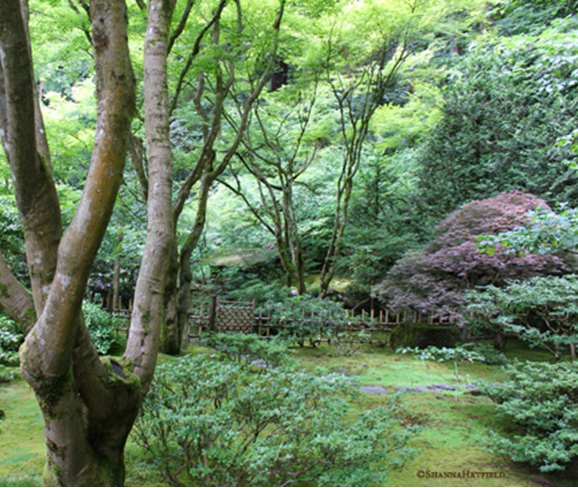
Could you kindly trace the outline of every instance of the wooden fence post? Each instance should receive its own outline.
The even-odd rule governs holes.
[[[212,295],[209,307],[208,324],[208,328],[210,332],[215,332],[215,327],[217,310],[218,306],[218,298],[214,295]]]

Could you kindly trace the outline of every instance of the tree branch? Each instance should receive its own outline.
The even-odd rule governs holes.
[[[128,137],[128,149],[131,161],[137,175],[142,195],[146,203],[148,196],[148,180],[144,165],[144,155],[145,153],[142,139],[129,132]]]
[[[214,15],[207,25],[202,29],[194,43],[193,48],[181,73],[180,73],[172,102],[170,103],[169,114],[173,114],[184,83],[184,80],[192,65],[192,63],[200,51],[200,46],[204,36],[208,31],[220,18],[222,12],[228,0],[221,0]]]
[[[169,54],[173,47],[175,42],[182,33],[185,27],[192,8],[194,4],[194,0],[188,0],[184,10],[179,22],[177,26],[171,35],[169,41],[167,50]]]
[[[95,42],[95,60],[97,95],[99,100],[94,148],[86,183],[76,213],[59,246],[56,271],[44,309],[32,331],[27,337],[22,367],[31,378],[62,376],[69,370],[72,350],[77,334],[77,320],[90,270],[109,221],[121,181],[126,151],[126,134],[130,125],[135,99],[134,87],[135,83],[129,56],[126,38],[125,7],[123,2],[117,2],[111,5],[101,0],[92,0],[93,35]],[[27,165],[19,161],[16,168],[21,171]],[[114,65],[114,73],[109,70]]]
[[[21,330],[27,334],[34,325],[36,321],[36,314],[31,294],[13,275],[7,264],[0,249],[0,309],[16,322]]]

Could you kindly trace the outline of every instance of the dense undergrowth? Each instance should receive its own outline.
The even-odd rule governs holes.
[[[470,394],[465,388],[460,388],[456,403],[453,391],[441,392],[428,391],[403,393],[396,401],[401,406],[392,416],[397,429],[420,426],[419,433],[407,446],[421,452],[401,468],[388,473],[387,486],[535,486],[547,480],[552,486],[574,486],[572,474],[565,472],[558,474],[544,473],[524,463],[513,463],[499,454],[488,451],[486,447],[492,431],[508,437],[515,432],[508,418],[497,418],[496,406],[487,396]],[[315,348],[306,347],[293,349],[290,355],[302,372],[315,374],[318,378],[334,372],[358,384],[381,386],[391,392],[398,386],[412,387],[434,383],[456,384],[453,362],[426,362],[412,356],[393,353],[387,348],[366,345],[357,355],[350,357],[339,356],[333,347],[324,345]],[[0,424],[0,486],[31,486],[40,485],[45,453],[41,416],[34,395],[15,368],[11,368],[15,375],[14,381],[0,385],[0,407],[6,414]],[[127,482],[128,486],[166,486],[167,482],[150,460],[142,446],[132,436],[126,448]],[[479,380],[491,382],[504,382],[508,377],[500,366],[467,362],[460,365],[460,376],[467,384]],[[392,402],[393,395],[361,394],[351,405],[349,415],[354,416],[371,409],[388,409]],[[527,348],[519,342],[513,341],[507,344],[505,352],[509,359],[529,360],[545,362],[550,359],[548,354]],[[215,355],[215,350],[193,345],[189,350],[195,357]],[[170,365],[175,359],[161,356],[162,365]],[[465,472],[476,472],[476,477],[463,477]],[[440,477],[448,475],[456,478]]]

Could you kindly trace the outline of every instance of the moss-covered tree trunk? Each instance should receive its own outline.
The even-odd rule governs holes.
[[[127,12],[124,0],[91,0],[90,6],[98,104],[95,141],[89,169],[82,196],[71,224],[63,235],[58,200],[50,166],[48,147],[38,134],[43,132],[42,118],[36,99],[25,0],[4,0],[0,6],[0,134],[11,169],[18,208],[23,226],[32,287],[31,295],[14,279],[4,260],[0,258],[0,285],[6,293],[0,293],[0,306],[29,328],[36,317],[20,354],[22,374],[35,391],[43,415],[47,452],[45,484],[69,486],[122,486],[125,473],[123,454],[126,440],[154,372],[162,312],[163,272],[172,230],[171,187],[172,167],[164,155],[168,142],[168,119],[162,115],[166,100],[166,39],[174,2],[151,0],[145,50],[145,77],[148,135],[159,140],[150,168],[149,225],[142,268],[137,288],[129,342],[123,359],[118,361],[98,356],[82,318],[81,307],[89,272],[107,227],[121,181],[135,99],[135,82],[128,51],[126,26]]]

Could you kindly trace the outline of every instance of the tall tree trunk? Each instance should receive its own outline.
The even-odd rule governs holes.
[[[149,16],[145,41],[144,60],[144,106],[149,175],[147,206],[148,216],[147,235],[141,267],[135,290],[134,305],[125,359],[135,365],[135,372],[141,377],[143,392],[147,390],[154,372],[164,316],[165,292],[171,255],[175,244],[174,222],[172,208],[172,176],[173,168],[169,134],[169,117],[167,83],[167,63],[169,30],[175,4],[175,0],[149,0]]]
[[[198,161],[180,189],[173,207],[173,221],[175,227],[191,189],[194,184],[201,179],[201,189],[199,193],[197,213],[193,227],[187,241],[182,249],[178,260],[174,260],[175,253],[171,255],[171,270],[174,264],[178,265],[179,286],[176,288],[173,274],[170,284],[171,297],[168,289],[165,301],[171,314],[168,318],[163,351],[180,352],[184,341],[184,334],[188,327],[188,311],[191,302],[190,289],[192,278],[190,267],[191,255],[199,240],[205,224],[208,193],[212,184],[225,170],[236,153],[246,130],[251,109],[265,85],[273,62],[265,69],[243,106],[240,123],[236,128],[235,138],[220,161],[216,161],[216,153],[213,146],[217,137],[221,131],[221,119],[223,115],[224,102],[235,79],[233,63],[228,68],[229,79],[224,80],[221,70],[217,70],[215,89],[215,100],[212,110],[212,120],[209,124],[208,115],[200,103],[204,88],[204,74],[199,75],[199,86],[194,100],[198,113],[205,123],[203,130],[204,143]],[[220,15],[227,1],[222,0],[219,5],[212,19],[206,27],[207,31],[212,25],[212,41],[215,46],[219,46],[220,32]],[[273,28],[275,36],[271,53],[271,60],[275,59],[278,42],[277,36],[281,25],[286,0],[281,0]],[[240,3],[237,1],[238,33],[242,30]],[[174,323],[172,313],[175,305],[177,313]],[[173,233],[173,244],[177,240]]]
[[[179,269],[179,259],[178,250],[176,242],[176,235],[173,235],[171,248],[169,252],[169,259],[166,272],[165,300],[164,303],[165,314],[161,340],[161,351],[166,354],[173,355],[178,355],[181,351],[181,338],[178,315],[178,291]]]
[[[202,179],[198,200],[197,211],[192,229],[185,243],[181,249],[179,264],[178,314],[178,330],[179,348],[188,346],[188,337],[187,337],[189,322],[189,309],[191,306],[191,286],[192,282],[191,259],[192,254],[198,243],[203,232],[206,220],[206,210],[210,187],[216,176],[209,174]]]
[[[60,242],[61,228],[59,205],[49,164],[48,149],[37,137],[40,115],[35,97],[27,27],[18,0],[6,0],[0,4],[1,91],[0,108],[4,147],[11,167],[18,208],[25,231],[26,251],[38,320],[28,334],[20,355],[23,375],[34,389],[43,413],[48,460],[44,478],[47,485],[121,485],[124,480],[123,450],[126,439],[138,410],[141,394],[139,379],[120,365],[99,358],[82,320],[80,309],[90,269],[107,227],[121,180],[126,149],[123,135],[128,131],[134,107],[134,80],[128,53],[126,26],[126,8],[123,1],[91,0],[91,12],[97,81],[98,109],[96,137],[88,175],[81,200],[73,220]]]

